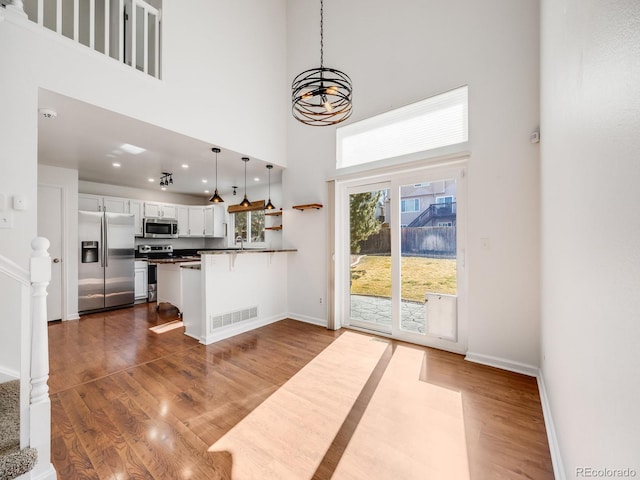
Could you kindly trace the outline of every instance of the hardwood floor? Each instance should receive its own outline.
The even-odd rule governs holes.
[[[84,316],[80,321],[49,325],[51,369],[50,385],[52,406],[52,458],[60,479],[233,479],[233,459],[229,453],[207,451],[342,334],[288,319],[208,346],[201,345],[178,329],[159,334],[150,331],[149,327],[175,320],[175,309],[162,309],[157,314],[153,305],[144,304],[128,309]],[[470,479],[552,479],[553,475],[543,418],[535,379],[467,362],[461,356],[432,349],[410,346],[425,352],[419,380],[457,392],[461,399]],[[408,345],[392,341],[376,365],[313,475],[313,479],[345,478],[344,471],[336,468],[358,438],[357,426],[371,417],[366,407],[374,404],[384,375],[395,348]],[[381,437],[378,442],[392,441]]]

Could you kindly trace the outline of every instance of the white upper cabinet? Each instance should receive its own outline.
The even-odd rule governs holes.
[[[224,221],[225,217],[224,206],[220,205],[211,205],[204,208],[204,235],[208,237],[213,237],[220,238],[226,236],[225,225]]]
[[[87,194],[78,194],[78,209],[84,211],[92,211],[99,212],[104,211],[112,213],[129,213],[129,200],[124,198]]]
[[[189,217],[188,213],[190,208],[186,206],[176,206],[176,217],[178,221],[178,233],[179,237],[184,237],[189,236]]]
[[[144,217],[169,218],[177,218],[177,206],[172,204],[164,204],[152,202],[144,202]]]
[[[197,206],[189,207],[189,220],[190,236],[203,237],[205,232],[204,207]]]
[[[143,236],[143,202],[139,200],[129,200],[129,213],[134,214],[134,236]]]
[[[177,205],[163,204],[162,207],[162,215],[160,216],[167,218],[173,218],[173,219],[177,218]]]

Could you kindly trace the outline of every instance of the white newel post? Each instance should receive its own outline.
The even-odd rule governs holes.
[[[30,409],[30,446],[38,450],[38,463],[32,472],[31,478],[56,478],[55,471],[51,463],[51,406],[48,390],[49,362],[47,322],[47,308],[46,304],[47,290],[51,277],[51,259],[47,250],[50,244],[46,238],[38,237],[31,242],[32,250],[30,269],[32,289],[31,316],[32,321],[31,340],[31,386]]]

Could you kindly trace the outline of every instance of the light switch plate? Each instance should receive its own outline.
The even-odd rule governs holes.
[[[0,229],[9,229],[13,228],[13,216],[12,212],[3,212],[1,213],[0,214]]]

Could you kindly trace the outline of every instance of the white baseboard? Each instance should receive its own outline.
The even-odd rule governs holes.
[[[533,366],[514,361],[509,360],[502,358],[481,354],[471,352],[467,352],[465,359],[472,362],[498,368],[505,370],[530,376],[537,377],[538,373],[538,367]]]
[[[79,320],[80,318],[79,314],[78,313],[74,313],[72,314],[68,314],[64,321],[70,321]]]
[[[288,312],[286,317],[298,321],[315,325],[320,326],[327,328],[327,321],[324,319],[317,318],[305,315]]]
[[[20,378],[20,372],[8,368],[0,367],[0,383],[2,383],[18,379]]]
[[[538,370],[537,380],[539,392],[548,440],[554,473],[555,479],[558,480],[565,480],[566,478],[563,463],[561,457],[559,446],[550,406],[543,375],[542,370]]]
[[[270,324],[287,318],[286,314],[283,313],[268,317],[239,323],[216,329],[215,331],[202,337],[204,338],[199,340],[206,345],[244,333]]]

